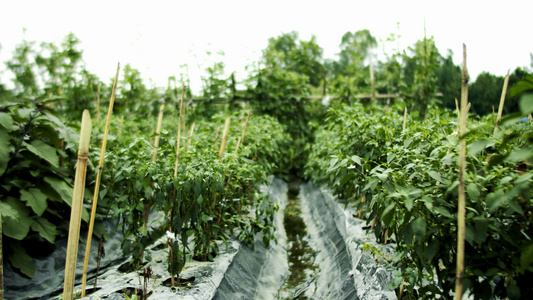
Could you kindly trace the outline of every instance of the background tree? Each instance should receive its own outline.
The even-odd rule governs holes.
[[[33,60],[33,55],[35,54],[34,45],[36,43],[23,40],[20,44],[15,47],[14,55],[6,64],[8,68],[15,76],[13,80],[14,86],[14,93],[17,98],[33,98],[38,96],[40,89],[39,89],[35,73],[35,64]]]
[[[487,72],[482,72],[477,77],[475,81],[469,85],[469,100],[472,105],[471,112],[481,115],[488,114],[498,110],[502,90],[503,86],[504,78],[500,76],[496,76]]]
[[[370,77],[369,60],[372,59],[372,54],[377,45],[376,39],[371,35],[369,30],[365,29],[354,32],[346,32],[341,39],[339,59],[332,64],[332,69],[333,81],[331,85],[331,91],[339,96],[346,101],[353,102],[353,95],[360,93],[369,92],[371,86]]]
[[[455,99],[460,99],[461,83],[461,68],[453,63],[453,52],[449,51],[447,57],[442,60],[440,65],[436,71],[437,83],[437,91],[441,92],[443,95],[441,103],[441,106],[452,110],[456,109]]]
[[[299,41],[297,32],[291,32],[270,39],[267,47],[263,52],[260,67],[248,80],[248,86],[247,93],[249,98],[253,99],[252,104],[255,112],[271,115],[278,119],[280,123],[284,124],[292,139],[292,147],[285,149],[283,165],[279,169],[285,172],[277,175],[287,178],[289,176],[303,177],[303,168],[307,155],[306,145],[313,140],[313,132],[309,125],[309,121],[316,118],[316,114],[323,113],[323,109],[318,110],[306,99],[313,89],[319,89],[320,83],[324,76],[325,72],[322,56],[322,50],[318,45],[314,37],[307,41]]]
[[[430,103],[435,103],[435,94],[437,91],[437,85],[438,81],[436,72],[440,65],[440,61],[441,57],[435,45],[433,37],[430,38],[424,37],[424,39],[417,41],[413,47],[409,47],[410,57],[405,51],[403,56],[404,70],[404,81],[407,88],[405,92],[409,96],[408,101],[413,108],[419,113],[421,118],[425,118],[427,107]]]

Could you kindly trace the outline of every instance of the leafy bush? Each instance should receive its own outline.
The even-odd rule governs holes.
[[[450,299],[455,279],[456,237],[457,233],[456,220],[458,185],[458,150],[457,122],[453,114],[433,108],[429,110],[427,120],[423,122],[410,121],[406,129],[402,130],[402,119],[396,108],[382,113],[367,113],[361,105],[330,111],[327,128],[317,134],[317,142],[310,147],[311,153],[306,172],[318,182],[327,184],[341,197],[353,201],[356,215],[363,210],[379,241],[385,242],[389,239],[395,240],[397,254],[393,262],[399,269],[396,285],[402,284],[410,296],[432,299],[437,295]],[[491,295],[516,299],[532,293],[528,281],[533,271],[531,251],[533,229],[531,225],[533,213],[531,203],[533,176],[530,169],[532,150],[528,144],[531,139],[531,124],[507,124],[499,134],[492,136],[493,117],[469,121],[467,169],[466,261],[464,282],[467,289],[484,300]]]
[[[31,256],[44,254],[35,252],[35,248],[29,254],[26,250],[31,251],[24,245],[30,241],[43,244],[42,249],[52,249],[57,236],[65,234],[70,216],[70,206],[73,192],[72,181],[79,136],[72,128],[65,126],[45,102],[5,103],[0,108],[0,191],[3,237],[3,243],[7,246],[9,262],[26,275],[33,278],[35,265]],[[88,212],[84,209],[82,219],[88,220]]]

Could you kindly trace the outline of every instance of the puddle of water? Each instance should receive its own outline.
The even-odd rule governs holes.
[[[289,246],[288,253],[289,268],[290,274],[283,287],[280,292],[280,299],[308,299],[305,294],[306,287],[309,287],[315,274],[318,270],[314,263],[314,252],[309,246],[307,240],[307,232],[305,224],[301,216],[300,202],[297,198],[298,190],[291,189],[287,205],[284,214],[284,225],[286,232]]]

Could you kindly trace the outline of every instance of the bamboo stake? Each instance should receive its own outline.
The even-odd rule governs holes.
[[[191,126],[189,137],[189,144],[192,138],[195,126],[195,122],[193,122]]]
[[[407,119],[407,115],[408,109],[407,111],[407,107],[406,105],[404,112],[403,128],[402,130],[405,131],[406,127]]]
[[[162,125],[162,121],[164,108],[164,104],[163,104],[160,106],[158,119],[157,126],[155,134],[156,135],[154,143],[154,152],[152,157],[152,161],[155,162],[156,162],[160,138],[160,134]]]
[[[247,127],[248,122],[251,115],[252,109],[252,107],[250,107],[248,114],[246,118],[243,123],[243,127],[241,136],[238,140],[237,145],[235,150],[235,154],[237,154],[239,147],[241,143],[244,143],[244,139]]]
[[[97,87],[96,104],[96,121],[98,127],[100,120],[100,82]]]
[[[152,162],[156,162],[157,161],[157,157],[160,138],[160,134],[162,125],[162,121],[164,108],[164,104],[163,103],[160,107],[159,112],[157,126],[155,134],[156,136],[154,142],[154,150],[152,158]],[[144,220],[144,225],[146,229],[147,227],[148,217],[150,206],[151,199],[148,199],[148,201],[145,205]]]
[[[176,150],[176,156],[174,172],[173,177],[175,180],[177,177],[178,168],[179,162],[180,147],[181,133],[181,128],[183,113],[184,87],[182,87],[182,93],[181,97],[179,117],[178,124]],[[171,264],[173,261],[173,252],[172,243],[170,239],[167,241],[169,245],[170,260]],[[175,188],[172,200],[172,207],[169,209],[171,213],[175,204],[176,194],[176,190]],[[172,224],[171,226],[172,218],[172,212],[169,218],[169,231],[172,232]],[[174,274],[171,273],[171,287],[174,287],[175,284],[174,279]]]
[[[182,98],[180,106],[180,111],[182,126],[182,130],[185,131],[186,131],[186,114],[185,107],[186,109],[186,104],[184,99],[186,86],[183,83],[182,88]]]
[[[91,122],[90,115],[88,110],[84,110],[81,125],[81,133],[79,142],[78,157],[75,178],[73,194],[71,206],[71,213],[67,249],[65,267],[64,287],[63,294],[63,299],[68,300],[73,300],[73,291],[75,279],[76,259],[77,259],[79,236],[81,221],[83,198],[85,187],[86,172],[88,157],[89,146],[91,130]]]
[[[228,117],[225,122],[225,126],[224,128],[223,135],[219,152],[219,158],[222,158],[223,154],[224,154],[227,137],[229,130],[231,117]]]
[[[372,59],[370,59],[370,73],[371,87],[372,91],[371,100],[372,104],[376,104],[376,95],[375,82],[374,77],[373,66]]]
[[[118,64],[112,88],[106,120],[100,155],[99,165],[98,166],[92,205],[88,232],[87,236],[85,253],[83,269],[81,297],[85,297],[86,281],[88,264],[90,253],[94,223],[98,199],[100,185],[104,160],[107,141],[108,135],[115,97],[115,93],[117,85],[120,66],[120,64]],[[97,117],[97,122],[99,122],[99,110],[98,108]],[[100,85],[98,85],[98,104],[99,102],[99,93]]]
[[[465,247],[465,212],[466,208],[465,181],[466,150],[466,140],[464,136],[466,133],[468,103],[468,83],[469,79],[468,72],[466,65],[466,45],[463,44],[463,59],[462,82],[461,96],[460,127],[459,133],[461,138],[460,143],[459,166],[459,178],[458,213],[458,223],[457,252],[457,260],[455,290],[455,299],[460,300],[462,299],[463,291],[464,263],[465,259],[464,255]]]
[[[509,78],[509,71],[508,71],[504,81],[504,83],[501,95],[498,112],[497,118],[495,126],[493,133],[493,135],[496,135],[498,133],[499,129],[499,124],[501,120],[506,94]]]

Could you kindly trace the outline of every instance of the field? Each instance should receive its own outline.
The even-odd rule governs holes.
[[[261,68],[244,81],[245,89],[238,89],[233,75],[225,79],[221,62],[206,70],[204,91],[198,96],[172,77],[166,90],[145,87],[137,71],[129,65],[117,70],[113,85],[107,86],[82,68],[74,52],[75,36],[68,36],[70,48],[56,55],[65,64],[52,64],[52,57],[36,59],[35,66],[15,57],[10,63],[18,77],[13,91],[0,86],[0,197],[3,267],[1,289],[7,299],[24,297],[24,288],[17,285],[17,281],[33,285],[41,278],[39,260],[62,253],[59,271],[65,282],[36,297],[73,297],[75,287],[97,280],[101,259],[110,240],[116,241],[112,260],[106,260],[102,273],[120,263],[121,272],[133,274],[145,283],[135,297],[146,298],[153,265],[163,263],[170,292],[183,292],[190,279],[182,276],[198,263],[218,263],[223,256],[231,266],[232,255],[246,251],[260,263],[264,250],[288,255],[279,214],[286,209],[286,196],[264,191],[286,185],[303,193],[292,213],[301,216],[310,233],[296,239],[308,239],[311,247],[320,247],[320,235],[338,236],[345,250],[331,254],[352,261],[364,251],[371,265],[386,273],[382,289],[371,292],[401,299],[499,298],[524,299],[532,296],[531,282],[533,269],[532,146],[533,77],[521,69],[503,79],[496,101],[469,102],[466,64],[450,67],[434,47],[433,40],[425,38],[416,45],[435,52],[392,55],[374,69],[361,56],[375,44],[367,32],[348,35],[342,52],[345,59],[330,65],[321,62],[318,44],[299,41],[294,33],[270,40]],[[289,298],[314,286],[317,298],[342,294],[338,282],[352,284],[345,298],[364,295],[348,279],[360,273],[356,263],[341,266],[338,273],[326,270],[329,261],[315,248],[304,257],[315,262],[308,269],[287,271],[304,273],[300,283],[282,290],[285,278],[269,285],[277,297]],[[322,217],[334,212],[369,235],[352,243],[352,226],[328,225]],[[48,74],[37,81],[32,68],[47,66]],[[327,200],[311,200],[314,189],[321,190]],[[500,109],[487,113],[487,102]],[[338,281],[327,274],[343,274],[343,280]],[[369,40],[366,48],[357,43],[363,37]],[[460,97],[450,109],[450,98]],[[441,78],[455,77],[450,83]]]

